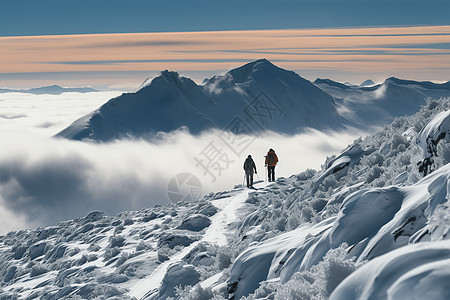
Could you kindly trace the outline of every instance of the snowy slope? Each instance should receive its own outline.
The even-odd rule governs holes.
[[[379,257],[368,263],[344,280],[332,294],[330,299],[450,299],[450,291],[448,288],[448,283],[450,279],[450,240],[446,240],[432,243],[429,242],[406,246]]]
[[[111,297],[158,299],[174,295],[174,286],[199,283],[200,273],[194,266],[202,267],[204,273],[209,268],[215,272],[230,265],[228,254],[219,252],[219,247],[226,246],[230,224],[237,221],[240,209],[248,196],[250,190],[239,188],[234,191],[216,194],[209,199],[192,205],[184,204],[177,206],[161,207],[133,212],[125,212],[115,217],[106,217],[100,212],[93,212],[82,218],[60,223],[55,226],[14,232],[0,238],[1,244],[1,284],[0,295],[28,299],[39,297],[47,299],[56,299],[78,297],[89,299],[102,296]],[[256,186],[263,188],[266,184],[257,182]],[[175,273],[170,281],[171,272]]]
[[[450,82],[442,84],[437,84],[430,82],[422,82],[407,80],[403,80],[392,77],[387,79],[381,84],[369,86],[350,86],[335,82],[329,79],[318,79],[313,82],[323,90],[333,96],[343,116],[349,120],[357,127],[383,126],[393,121],[395,117],[413,114],[419,110],[422,105],[426,104],[426,98],[437,99],[450,96]]]
[[[372,136],[357,140],[339,155],[327,158],[320,171],[308,170],[288,178],[279,178],[274,184],[256,183],[257,190],[243,189],[240,185],[231,191],[208,195],[202,201],[154,208],[107,217],[100,212],[45,228],[12,232],[0,238],[0,294],[13,298],[67,299],[74,298],[92,299],[106,297],[121,299],[165,299],[169,297],[184,299],[239,299],[245,296],[249,299],[377,299],[426,296],[433,299],[448,299],[450,247],[448,242],[450,226],[449,196],[450,176],[450,149],[444,138],[434,143],[432,172],[424,177],[416,164],[423,159],[423,136],[440,136],[446,132],[450,98],[431,101],[413,116],[398,118],[391,124]]]
[[[341,129],[348,123],[338,112],[332,97],[294,72],[283,70],[264,59],[249,63],[239,68],[230,71],[222,76],[216,76],[199,85],[175,72],[164,71],[150,82],[146,82],[138,92],[125,94],[109,101],[97,110],[86,116],[81,118],[59,133],[58,136],[80,140],[86,138],[105,141],[129,135],[138,136],[160,132],[169,132],[186,126],[190,132],[195,134],[210,128],[228,129],[238,115],[242,119],[248,132],[271,130],[284,133],[296,133],[307,128],[324,129]]]

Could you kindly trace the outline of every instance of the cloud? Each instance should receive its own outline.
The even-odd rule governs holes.
[[[376,99],[380,99],[384,97],[386,93],[387,89],[387,85],[386,84],[382,84],[381,86],[374,91],[374,95]]]
[[[168,40],[154,40],[132,41],[134,40],[128,41],[113,41],[98,43],[90,43],[78,46],[81,48],[102,48],[123,47],[129,47],[133,48],[136,47],[159,46],[179,46],[196,45],[200,45],[205,44],[205,41],[197,40],[172,40],[166,39]]]
[[[264,174],[263,157],[270,147],[275,148],[280,158],[280,162],[277,168],[277,176],[289,176],[302,171],[307,168],[318,168],[326,154],[334,153],[353,137],[349,135],[336,135],[330,136],[317,132],[290,137],[269,133],[256,139],[240,156],[234,155],[220,143],[216,132],[206,133],[195,138],[184,131],[166,135],[157,141],[131,140],[122,140],[104,144],[77,142],[60,139],[23,137],[14,139],[10,137],[8,145],[0,150],[0,196],[3,200],[3,210],[24,216],[28,224],[50,225],[66,219],[81,217],[93,210],[101,210],[112,216],[122,211],[135,210],[156,205],[170,203],[167,192],[168,182],[179,173],[192,173],[200,179],[204,194],[229,189],[242,182],[242,163],[247,153],[253,154],[260,174]],[[216,176],[215,181],[197,165],[194,157],[201,158],[201,152],[212,142],[216,142],[222,154],[228,151],[230,162],[221,173],[211,170]],[[10,220],[17,219],[11,215]]]
[[[136,144],[117,143],[112,145],[98,145],[52,139],[29,139],[10,141],[9,146],[3,149],[0,154],[0,194],[6,207],[11,211],[26,216],[28,222],[43,225],[49,225],[65,219],[79,217],[92,210],[102,210],[112,214],[127,210],[133,210],[167,202],[163,196],[165,188],[160,189],[164,183],[156,175],[150,165],[133,157],[137,155],[140,159],[144,159],[149,153],[147,148],[140,147]],[[136,151],[131,151],[130,147],[136,147]]]
[[[0,116],[0,118],[7,119],[14,119],[26,117],[26,115],[24,114],[9,114],[1,113]]]

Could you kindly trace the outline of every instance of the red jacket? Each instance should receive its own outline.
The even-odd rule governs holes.
[[[275,166],[277,164],[278,160],[278,158],[274,151],[269,151],[267,154],[265,161],[265,164],[269,166]]]

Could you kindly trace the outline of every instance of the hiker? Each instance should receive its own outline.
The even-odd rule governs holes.
[[[278,161],[278,158],[273,149],[269,149],[269,150],[265,159],[265,166],[267,166],[268,170],[268,181],[270,182],[274,182],[275,180],[275,167]]]
[[[251,156],[252,155],[248,155],[247,159],[245,160],[243,168],[244,168],[245,172],[246,179],[248,188],[253,188],[253,171],[256,175],[257,173],[256,166]]]

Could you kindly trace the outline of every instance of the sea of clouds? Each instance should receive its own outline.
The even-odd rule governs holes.
[[[182,130],[168,134],[162,134],[151,140],[129,138],[106,143],[80,142],[51,137],[76,119],[94,110],[112,97],[120,95],[120,92],[98,92],[89,94],[67,93],[58,96],[50,95],[34,95],[14,93],[0,94],[0,137],[2,145],[0,149],[0,234],[19,229],[50,225],[68,219],[81,217],[94,210],[100,210],[110,215],[129,210],[135,210],[160,204],[164,205],[171,201],[168,195],[168,185],[177,174],[188,173],[200,179],[201,195],[230,189],[243,182],[243,163],[248,154],[252,155],[256,163],[260,180],[265,178],[264,157],[270,147],[276,150],[280,161],[276,169],[277,177],[287,177],[309,168],[318,169],[328,155],[337,154],[362,133],[353,131],[329,134],[313,131],[292,136],[286,136],[269,132],[253,137],[240,137],[249,142],[238,155],[220,137],[223,133],[216,130],[193,136]],[[205,169],[197,162],[202,161],[206,164],[213,153],[218,168]]]

